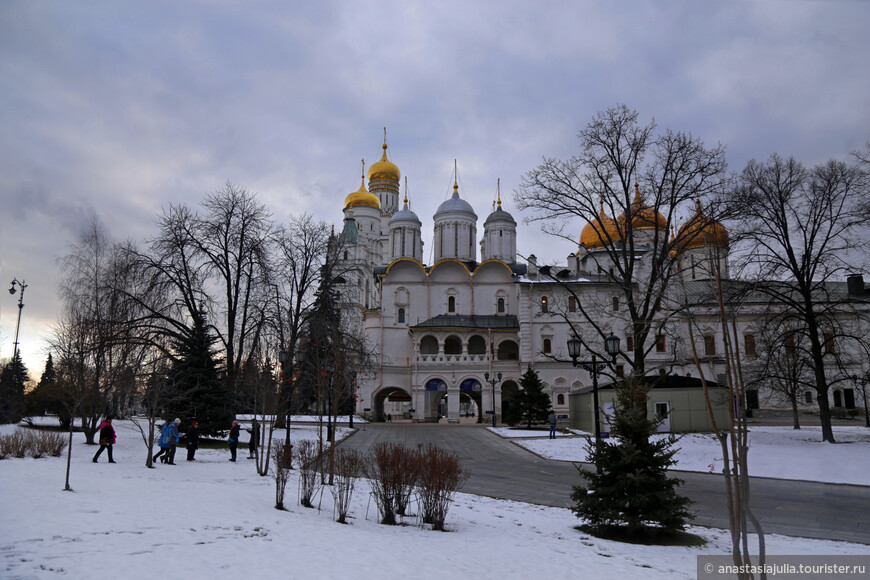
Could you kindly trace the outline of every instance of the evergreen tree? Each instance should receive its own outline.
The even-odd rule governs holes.
[[[36,387],[25,395],[25,411],[28,416],[40,416],[50,413],[57,417],[62,428],[68,429],[73,419],[65,402],[64,393],[58,380],[57,372],[54,366],[53,356],[49,352],[43,372]]]
[[[16,423],[21,420],[24,410],[24,392],[26,383],[28,379],[28,372],[20,356],[20,352],[16,351],[11,361],[6,364],[0,374],[0,424],[11,423]]]
[[[547,420],[551,407],[550,397],[543,391],[544,386],[537,373],[529,366],[520,381],[521,388],[507,410],[505,421],[509,424],[526,423],[527,428],[531,428],[532,423],[541,423]]]
[[[612,431],[615,441],[603,441],[599,447],[590,442],[591,461],[601,468],[601,473],[579,469],[580,474],[589,484],[574,486],[571,498],[575,504],[572,511],[594,529],[601,529],[613,526],[624,528],[630,536],[664,530],[671,531],[682,530],[692,516],[688,510],[691,500],[677,494],[677,488],[684,481],[667,475],[667,469],[676,463],[674,458],[676,438],[672,435],[658,440],[650,440],[659,423],[646,417],[646,409],[633,404],[628,391],[619,388]]]

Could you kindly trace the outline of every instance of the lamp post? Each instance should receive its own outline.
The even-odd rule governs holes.
[[[291,407],[292,385],[292,356],[288,351],[282,348],[278,353],[278,357],[281,369],[282,383],[281,388],[287,387],[286,416],[285,427],[286,425],[285,445],[290,445],[290,438],[291,416],[292,411]],[[290,363],[290,371],[288,375],[287,368],[288,363]]]
[[[491,380],[489,374],[487,371],[485,374],[485,380],[492,385],[492,427],[496,428],[496,415],[495,392],[495,385],[502,380],[502,373],[498,372]]]
[[[591,361],[587,362],[578,360],[580,353],[582,341],[575,335],[567,341],[568,353],[572,360],[573,367],[580,367],[588,371],[593,381],[594,428],[596,451],[600,450],[601,438],[599,412],[598,378],[602,371],[607,365],[606,361],[600,367],[596,356],[593,352]],[[620,339],[616,336],[612,334],[605,338],[605,350],[611,357],[614,364],[620,349]],[[600,464],[596,460],[596,470],[599,475],[603,472]]]
[[[331,412],[332,410],[332,403],[331,399],[333,374],[335,370],[335,365],[331,360],[327,360],[323,366],[324,371],[329,375],[329,386],[327,392],[327,411],[328,415],[327,430],[327,441],[332,442],[333,440],[333,429]]]
[[[865,423],[866,427],[870,428],[870,414],[868,414],[868,406],[866,390],[866,385],[867,381],[866,378],[861,378],[861,383],[863,403],[865,412]],[[859,376],[855,373],[852,377],[853,381],[857,384],[859,380]]]
[[[18,355],[19,335],[21,316],[24,305],[23,300],[24,291],[28,285],[23,281],[19,281],[15,277],[8,292],[12,295],[19,291],[18,313],[13,354],[13,359]],[[16,289],[17,286],[19,290]]]

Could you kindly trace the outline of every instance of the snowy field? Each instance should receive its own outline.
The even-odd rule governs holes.
[[[838,443],[833,445],[821,442],[821,427],[807,427],[797,430],[787,427],[752,427],[749,436],[749,471],[754,476],[836,483],[870,485],[870,430],[863,426],[832,427]],[[555,440],[548,439],[546,431],[531,431],[539,438],[529,439],[530,431],[522,429],[497,428],[492,430],[503,437],[518,438],[518,444],[544,457],[561,460],[587,462],[586,442],[589,435],[578,431],[576,436],[566,436],[560,433]],[[681,437],[676,445],[679,449],[676,458],[678,462],[674,469],[699,472],[722,473],[721,447],[711,434],[686,434]]]
[[[244,440],[239,448],[240,462],[230,464],[227,450],[199,450],[196,462],[179,461],[177,466],[144,467],[145,448],[131,423],[117,420],[118,443],[115,447],[116,464],[90,462],[97,447],[83,445],[81,433],[75,436],[71,482],[74,492],[63,492],[65,458],[0,460],[0,579],[74,578],[160,579],[195,578],[319,579],[468,578],[491,580],[538,578],[695,578],[698,554],[728,554],[729,540],[725,531],[694,527],[690,530],[709,541],[701,548],[635,546],[597,539],[573,529],[579,522],[569,510],[459,494],[447,517],[448,532],[432,532],[411,517],[401,527],[379,525],[364,482],[359,484],[353,500],[349,526],[334,522],[330,491],[323,492],[320,510],[302,508],[297,502],[297,473],[293,471],[285,500],[288,511],[275,510],[274,480],[257,475],[253,461],[246,460]],[[769,554],[870,555],[870,546],[769,535],[767,539]],[[312,426],[292,430],[293,440],[315,437]]]

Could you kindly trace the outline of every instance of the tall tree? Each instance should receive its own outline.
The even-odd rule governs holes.
[[[28,380],[28,371],[20,356],[20,352],[16,350],[11,360],[5,365],[0,373],[0,423],[16,423],[21,420],[24,410],[24,396],[25,386]]]
[[[526,371],[520,379],[520,389],[512,401],[506,421],[510,424],[525,422],[529,430],[533,423],[541,423],[546,421],[551,408],[551,399],[544,391],[544,385],[536,371],[529,365]]]
[[[866,315],[834,283],[852,272],[853,264],[867,249],[855,243],[870,220],[870,186],[866,172],[857,166],[834,160],[807,169],[794,158],[785,159],[773,153],[766,162],[750,161],[745,167],[727,201],[728,211],[737,218],[731,231],[744,249],[741,261],[747,271],[757,277],[756,291],[765,294],[781,312],[778,317],[783,332],[800,332],[807,347],[804,359],[812,375],[819,408],[823,441],[834,442],[828,396],[830,388],[829,374],[838,363],[831,361],[837,350],[832,346],[847,340],[865,340],[844,329],[843,321]]]

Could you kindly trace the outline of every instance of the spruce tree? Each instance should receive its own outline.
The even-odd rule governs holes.
[[[571,509],[578,517],[584,519],[593,530],[600,530],[614,526],[622,528],[630,535],[640,535],[654,533],[660,530],[673,531],[682,530],[692,516],[688,510],[691,500],[677,494],[677,487],[684,483],[681,479],[667,476],[667,468],[677,463],[674,458],[676,438],[672,435],[652,441],[658,422],[647,418],[645,407],[633,405],[629,389],[618,389],[612,433],[615,440],[603,441],[598,448],[593,441],[589,445],[592,461],[601,468],[601,474],[577,468],[587,485],[574,486],[571,498],[575,505]]]
[[[20,356],[20,352],[16,351],[11,361],[6,364],[0,374],[0,423],[16,423],[22,419],[24,408],[24,393],[25,385],[28,379],[28,371]]]
[[[526,423],[527,428],[531,428],[532,423],[541,423],[547,420],[551,407],[550,397],[543,391],[544,386],[537,373],[529,366],[520,381],[521,389],[512,401],[507,414],[506,420],[509,424]]]

